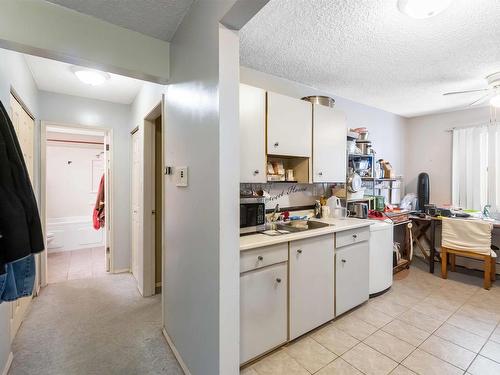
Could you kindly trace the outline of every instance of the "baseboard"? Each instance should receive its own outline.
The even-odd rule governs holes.
[[[13,359],[13,354],[14,353],[10,352],[8,358],[7,357],[7,362],[3,370],[2,375],[7,375],[10,369]]]
[[[130,269],[128,268],[124,268],[126,269],[117,269],[113,270],[113,272],[111,273],[115,274],[126,273],[130,273]]]
[[[169,336],[165,329],[166,328],[162,328],[162,332],[166,340],[174,355],[182,369],[185,375],[191,375],[191,374],[187,366],[183,360],[175,346]]]

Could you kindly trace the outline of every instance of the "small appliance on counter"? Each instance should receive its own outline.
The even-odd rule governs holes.
[[[368,204],[366,203],[352,203],[352,209],[349,209],[350,215],[352,217],[363,219],[367,219],[368,217]]]
[[[260,196],[253,196],[251,197],[240,197],[240,235],[245,234],[255,233],[260,231],[264,231],[266,228],[265,221],[266,223],[265,208],[265,198]]]

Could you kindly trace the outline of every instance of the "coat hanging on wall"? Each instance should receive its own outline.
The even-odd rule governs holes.
[[[0,276],[6,272],[6,264],[25,258],[44,249],[44,244],[39,213],[35,197],[20,145],[12,123],[4,106],[0,101],[0,224]]]

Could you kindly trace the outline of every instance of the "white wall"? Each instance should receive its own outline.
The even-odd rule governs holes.
[[[130,106],[102,101],[40,91],[40,116],[41,120],[67,124],[93,126],[99,128],[112,128],[113,138],[112,157],[114,170],[113,183],[113,201],[115,225],[113,242],[114,246],[113,261],[114,271],[128,270],[130,266],[130,208],[130,135],[129,131],[130,117]]]
[[[363,127],[367,127],[370,133],[369,137],[372,141],[372,146],[377,153],[376,158],[390,161],[395,170],[397,175],[404,175],[405,142],[405,129],[406,119],[402,117],[379,109],[361,104],[338,96],[333,93],[329,93],[309,87],[305,85],[261,72],[242,66],[240,70],[240,79],[242,83],[258,87],[293,97],[299,98],[312,95],[321,95],[333,97],[336,102],[335,107],[341,109],[346,113],[347,121],[347,126],[351,128]]]
[[[418,174],[422,172],[428,173],[430,177],[430,202],[437,204],[451,204],[452,158],[452,134],[449,130],[454,127],[460,127],[488,122],[490,115],[488,107],[477,108],[418,117],[407,119],[407,133],[405,143],[407,157],[405,171],[406,192],[416,192]]]
[[[86,216],[91,218],[97,194],[93,189],[98,186],[101,176],[100,174],[93,175],[93,161],[96,161],[104,166],[104,158],[101,154],[100,160],[96,157],[104,148],[98,145],[76,145],[49,142],[47,146],[46,157],[46,192],[47,198],[46,213],[48,221],[55,218],[60,218],[76,216]]]
[[[38,91],[22,55],[17,53],[0,49],[0,99],[8,112],[10,105],[10,90],[12,86],[38,120]],[[2,372],[7,362],[8,356],[11,351],[10,342],[10,303],[2,303],[0,306],[0,372]],[[39,177],[37,164],[38,160],[35,161],[35,192],[37,192]],[[39,149],[35,148],[35,155]]]
[[[165,94],[167,90],[167,86],[160,85],[152,83],[145,82],[141,88],[135,99],[131,105],[130,130],[134,129],[136,127],[144,125],[144,119],[156,106],[162,99],[163,94]]]
[[[221,35],[226,42],[219,45],[219,21],[235,1],[225,0],[216,2],[199,1],[194,3],[178,29],[171,43],[171,83],[168,88],[166,111],[166,159],[169,166],[188,166],[189,186],[184,188],[176,187],[172,176],[166,178],[166,239],[165,276],[163,280],[165,329],[168,335],[191,373],[209,375],[238,373],[238,268],[238,219],[232,216],[238,212],[238,173],[233,170],[229,173],[220,169],[225,163],[220,159],[226,157],[230,166],[239,160],[237,128],[238,106],[233,104],[238,97],[237,57],[238,40],[228,35]],[[221,305],[233,310],[230,320],[221,324],[219,319],[226,313],[220,310]],[[223,78],[224,84],[220,85],[220,60],[224,60],[224,69],[234,68],[229,72],[224,70]],[[231,124],[227,120],[232,121],[229,138],[225,138],[220,132]],[[221,187],[226,184],[232,189],[228,196],[223,197]],[[228,266],[235,258],[236,262],[229,275],[225,275]],[[228,279],[232,281],[232,289],[226,290]],[[220,214],[232,209],[233,214],[226,216]],[[223,205],[221,199],[227,200]]]

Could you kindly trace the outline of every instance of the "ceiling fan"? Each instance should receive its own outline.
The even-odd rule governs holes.
[[[469,90],[452,92],[448,92],[443,94],[444,96],[461,94],[477,92],[484,92],[484,95],[483,95],[473,102],[468,105],[471,106],[476,106],[482,104],[488,100],[493,107],[500,108],[500,71],[490,75],[485,78],[488,84],[488,88]]]

